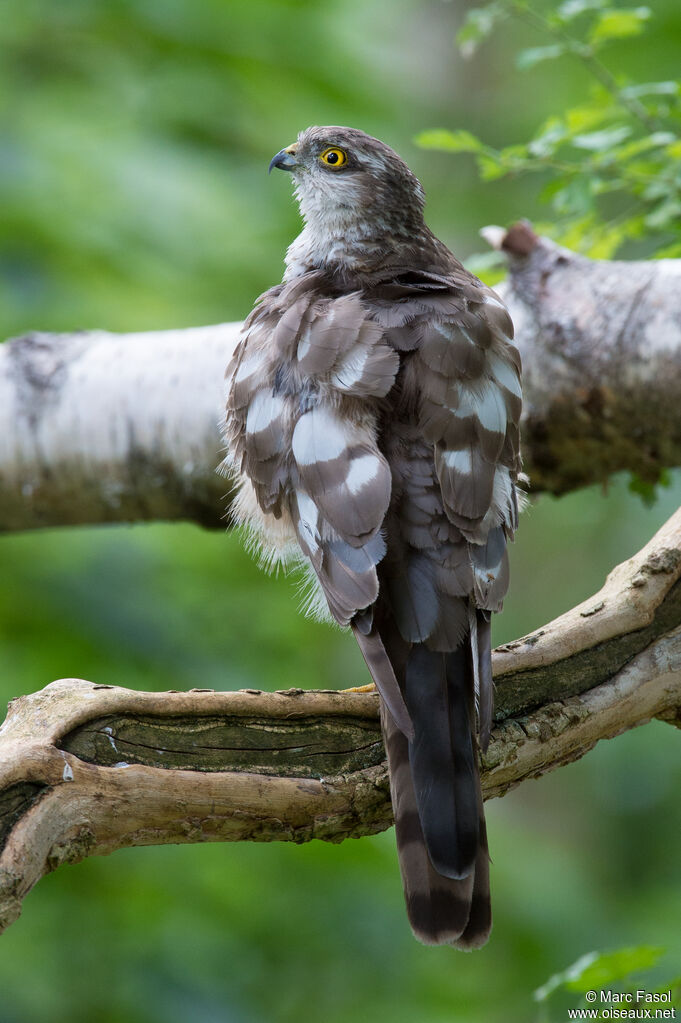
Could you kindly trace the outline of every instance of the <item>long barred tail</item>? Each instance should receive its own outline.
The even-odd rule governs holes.
[[[478,768],[475,732],[474,686],[469,638],[458,650],[448,654],[431,652],[423,644],[414,644],[399,672],[406,702],[414,728],[414,739],[408,741],[381,700],[381,723],[388,757],[398,853],[409,919],[416,938],[427,944],[451,944],[460,949],[475,949],[485,944],[491,929],[488,846]]]

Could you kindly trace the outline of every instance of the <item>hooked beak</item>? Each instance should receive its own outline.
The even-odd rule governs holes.
[[[278,152],[272,159],[269,165],[268,173],[270,173],[274,167],[284,170],[291,171],[298,166],[295,156],[297,148],[295,143]]]

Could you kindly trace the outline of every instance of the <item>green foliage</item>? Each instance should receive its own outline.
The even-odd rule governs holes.
[[[631,240],[649,239],[658,255],[681,256],[681,84],[678,80],[636,81],[621,72],[615,74],[601,61],[602,52],[619,42],[643,35],[653,14],[647,6],[626,7],[600,0],[566,0],[562,3],[525,0],[495,0],[490,5],[470,10],[457,38],[461,53],[469,58],[501,23],[514,19],[551,40],[542,46],[522,47],[516,56],[516,68],[524,72],[548,64],[561,74],[566,60],[577,61],[588,73],[591,83],[585,100],[547,118],[527,141],[499,147],[489,146],[470,131],[429,130],[417,136],[417,143],[425,148],[474,154],[481,179],[488,182],[530,174],[540,176],[541,198],[551,206],[551,225],[541,225],[565,244],[598,258],[610,258]]]
[[[472,57],[481,41],[488,37],[496,26],[506,15],[507,11],[506,4],[501,0],[497,0],[482,7],[473,7],[467,13],[464,24],[460,29],[457,35],[457,42],[463,56]]]
[[[535,1001],[545,1003],[559,992],[578,992],[584,996],[578,1003],[581,1008],[594,1008],[598,1012],[601,1007],[601,992],[624,996],[624,1003],[627,1008],[633,1008],[637,1003],[636,991],[643,991],[653,999],[656,994],[666,995],[670,992],[676,1006],[681,992],[681,978],[659,982],[651,971],[665,955],[667,949],[657,946],[641,945],[634,947],[627,947],[609,952],[592,952],[584,955],[566,969],[551,976],[548,981],[534,992]],[[544,1015],[543,1020],[548,1023],[548,1016]],[[638,975],[635,981],[631,978],[634,974]],[[622,999],[614,998],[615,1004]],[[664,1009],[670,1004],[665,1001]],[[560,1020],[565,1018],[561,1011]],[[592,1018],[601,1018],[600,1014]]]
[[[672,480],[672,473],[668,470],[664,469],[660,473],[657,479],[645,479],[637,474],[632,474],[629,481],[628,486],[629,491],[639,496],[646,507],[652,507],[658,497],[658,487],[662,487],[667,488],[671,486]]]
[[[498,26],[474,61],[459,61],[452,89],[450,40],[462,5],[403,0],[23,0],[2,5],[0,36],[0,333],[97,327],[122,330],[183,326],[243,317],[258,293],[280,278],[284,251],[298,226],[287,177],[265,174],[269,158],[309,123],[348,123],[384,138],[401,152],[427,187],[429,224],[466,262],[481,225],[535,215],[536,176],[513,173],[481,187],[472,163],[408,145],[413,134],[425,124],[454,124],[503,145],[574,102],[583,84],[581,59],[539,60],[528,74],[515,73],[511,52],[558,42],[533,35],[499,3]],[[472,956],[418,946],[407,928],[392,834],[333,847],[242,844],[133,849],[57,870],[28,895],[21,919],[0,939],[0,1023],[291,1023],[381,1020],[403,1023],[528,1023],[529,992],[586,948],[646,943],[667,945],[679,962],[681,902],[677,849],[681,820],[678,732],[658,721],[598,747],[583,760],[488,804],[496,926],[489,946]],[[263,576],[236,538],[179,525],[47,530],[1,538],[0,701],[71,675],[142,689],[340,686],[366,681],[366,669],[350,636],[300,617],[293,582]],[[512,556],[513,587],[494,631],[499,644],[532,630],[597,590],[609,568],[635,551],[681,502],[679,475],[650,510],[616,480],[605,497],[595,490],[540,502],[526,513]],[[629,82],[671,81],[676,75],[681,34],[678,0],[657,0],[645,36],[613,41]],[[660,103],[675,103],[675,92],[658,88]],[[580,134],[611,126],[586,124]]]
[[[540,1002],[545,1001],[555,991],[561,988],[582,993],[599,988],[604,988],[616,981],[628,980],[631,974],[648,969],[656,964],[666,951],[664,948],[649,946],[630,947],[611,952],[594,952],[583,955],[574,963],[566,969],[554,975],[541,987],[535,991],[534,998]]]
[[[172,0],[66,0],[23,0],[0,7],[0,337],[30,329],[161,329],[244,317],[256,295],[280,278],[283,255],[299,224],[287,178],[266,175],[269,158],[309,123],[350,123],[390,139],[398,149],[433,108],[444,111],[445,105],[430,100],[417,70],[408,82],[400,72],[399,61],[376,61],[371,43],[358,48],[356,35],[372,39],[384,14],[382,5],[309,0]],[[385,46],[399,52],[404,31],[398,12],[395,28],[386,26]],[[405,19],[413,18],[413,0],[395,0]]]

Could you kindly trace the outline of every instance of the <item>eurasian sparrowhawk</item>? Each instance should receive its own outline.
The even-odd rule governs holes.
[[[230,462],[240,481],[236,516],[255,536],[269,562],[301,559],[315,584],[314,608],[325,607],[338,624],[351,627],[380,694],[399,855],[409,918],[416,936],[426,943],[450,943],[466,949],[484,944],[490,931],[489,858],[478,768],[478,747],[487,748],[492,721],[490,613],[500,609],[508,582],[506,545],[518,522],[516,482],[520,469],[518,425],[521,408],[520,363],[507,310],[493,291],[468,272],[423,222],[423,187],[389,146],[355,129],[311,126],[270,164],[291,172],[305,227],[288,249],[284,281],[261,296],[246,323],[228,374],[227,435]]]

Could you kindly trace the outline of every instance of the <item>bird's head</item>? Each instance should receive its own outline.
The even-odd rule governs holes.
[[[352,241],[368,234],[397,240],[411,238],[423,228],[424,193],[421,184],[402,159],[386,144],[356,129],[336,126],[314,126],[300,133],[296,142],[276,154],[270,164],[270,170],[277,168],[291,172],[294,180],[294,191],[306,223],[316,230]]]

